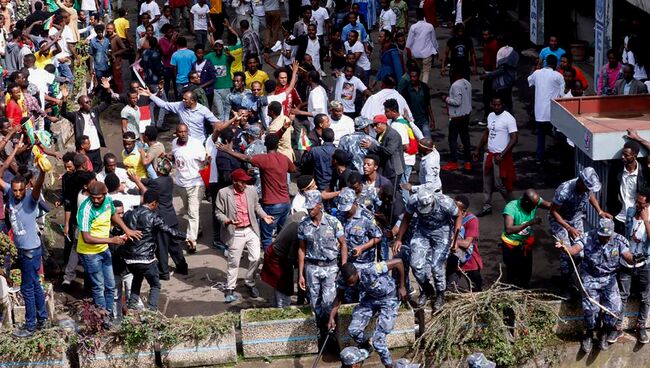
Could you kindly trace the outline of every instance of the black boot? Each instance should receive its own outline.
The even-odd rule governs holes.
[[[444,299],[444,291],[438,291],[434,302],[433,305],[433,313],[436,313],[442,309],[444,305],[445,300]]]
[[[583,337],[582,341],[581,342],[581,349],[585,354],[589,354],[592,350],[593,346],[593,332],[592,330],[588,330]]]
[[[185,262],[184,262],[177,265],[176,266],[175,272],[182,275],[188,275],[189,271],[188,270],[188,264]]]

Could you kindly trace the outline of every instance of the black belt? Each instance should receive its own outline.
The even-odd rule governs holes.
[[[314,265],[322,267],[332,266],[337,264],[337,260],[336,259],[332,260],[319,260],[305,259],[305,261],[307,264]]]

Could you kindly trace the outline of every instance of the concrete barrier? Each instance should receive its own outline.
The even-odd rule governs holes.
[[[319,333],[314,316],[310,309],[306,306],[304,318],[281,319],[277,320],[261,321],[252,321],[249,315],[255,309],[241,310],[241,337],[244,357],[247,358],[309,354],[318,352],[318,339]],[[272,310],[281,310],[274,307]]]
[[[68,359],[65,352],[58,353],[44,354],[36,356],[32,359],[25,361],[3,360],[5,359],[0,358],[0,367],[25,368],[66,368],[70,367]]]
[[[155,354],[152,346],[140,350],[136,352],[130,353],[125,352],[121,346],[110,345],[99,349],[94,356],[85,356],[80,353],[79,358],[80,368],[142,368],[155,366]]]
[[[162,359],[165,366],[170,368],[183,367],[211,366],[220,364],[235,363],[237,359],[236,339],[234,326],[230,332],[217,341],[211,340],[202,341],[194,343],[188,342],[179,344],[168,350],[161,350]]]
[[[414,313],[413,309],[406,309],[400,306],[393,330],[388,335],[386,340],[389,348],[410,347],[415,341],[415,335],[416,327]],[[339,346],[342,349],[356,344],[349,335],[348,329],[352,318],[352,314],[355,304],[349,304],[340,306],[337,316],[337,322],[336,335]],[[376,316],[374,316],[368,325],[365,330],[365,336],[369,338],[372,336],[376,322]]]

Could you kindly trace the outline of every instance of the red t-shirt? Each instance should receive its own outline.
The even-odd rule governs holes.
[[[295,165],[284,155],[277,152],[270,153],[256,155],[252,157],[252,165],[260,169],[261,188],[262,192],[261,203],[267,205],[289,203],[289,194],[287,182],[287,173],[295,171]]]
[[[473,237],[473,245],[474,249],[471,257],[461,268],[464,272],[479,270],[483,268],[483,262],[479,252],[478,246],[479,230],[479,222],[476,217],[467,222],[464,226],[465,230],[465,238]]]
[[[493,39],[488,42],[484,44],[483,53],[483,66],[486,71],[495,71],[497,62],[496,59],[497,51],[499,50],[499,46],[496,39]]]
[[[19,104],[12,99],[10,99],[6,105],[6,115],[7,119],[11,122],[13,126],[18,126],[23,117],[23,113],[21,108],[20,108]]]

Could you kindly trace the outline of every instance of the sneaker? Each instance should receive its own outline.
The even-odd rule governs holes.
[[[623,332],[621,330],[615,329],[614,329],[607,335],[606,340],[607,342],[612,344],[617,342],[619,338],[623,335]]]
[[[233,290],[227,290],[225,296],[225,303],[231,303],[237,300],[238,299]]]
[[[472,169],[472,164],[469,162],[465,162],[463,165],[464,170],[467,171],[471,171]]]
[[[459,169],[459,166],[457,162],[448,162],[448,163],[442,166],[441,169],[441,170],[446,171],[454,171]]]
[[[248,288],[250,293],[250,297],[254,299],[259,298],[259,291],[257,287],[255,286],[249,286]]]
[[[188,275],[189,273],[188,268],[188,264],[184,262],[185,263],[183,263],[176,265],[176,267],[175,272],[181,275]]]
[[[36,329],[39,330],[46,329],[51,327],[51,325],[48,319],[37,320]]]
[[[476,215],[477,217],[481,217],[492,214],[492,208],[490,207],[483,207]]]
[[[583,338],[581,342],[581,349],[584,353],[588,354],[592,351],[593,345],[593,337],[588,334],[583,337]]]
[[[600,341],[599,348],[601,351],[605,351],[608,350],[610,345],[605,337],[602,337]]]
[[[640,328],[638,332],[638,342],[642,344],[647,344],[649,341],[650,343],[650,337],[649,337],[646,329],[644,328]]]
[[[12,333],[13,336],[19,338],[27,338],[33,336],[36,330],[35,329],[33,330],[27,329],[24,325],[23,327],[17,330],[14,330]]]

